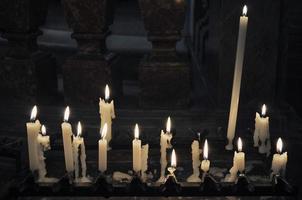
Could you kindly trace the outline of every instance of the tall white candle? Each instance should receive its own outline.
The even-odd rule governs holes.
[[[275,175],[279,175],[281,171],[283,172],[282,174],[284,175],[286,170],[287,160],[288,160],[287,153],[287,152],[282,153],[282,149],[283,145],[281,138],[279,138],[277,142],[277,153],[273,155],[272,165],[271,170],[272,168],[272,174]]]
[[[32,110],[30,120],[32,122],[29,122],[26,124],[27,130],[28,151],[29,159],[29,166],[31,171],[34,172],[34,171],[39,169],[38,149],[38,145],[37,138],[40,131],[41,125],[39,121],[40,120],[35,120],[36,118],[37,112],[37,108],[35,105]]]
[[[69,106],[67,106],[64,113],[64,121],[61,125],[63,141],[64,154],[65,162],[65,167],[67,172],[69,172],[69,173],[74,171],[74,167],[73,152],[72,141],[72,137],[73,133],[72,132],[72,128],[70,123],[68,123],[70,112]]]
[[[257,112],[256,111],[255,123],[254,138],[253,136],[254,143],[254,147],[259,147],[258,149],[259,153],[266,153],[267,155],[267,157],[270,153],[271,147],[269,127],[269,116],[265,117],[266,115],[266,111],[267,109],[265,103],[262,107],[261,115]],[[259,145],[260,142],[260,147]]]
[[[163,182],[165,179],[165,175],[167,164],[167,149],[168,149],[172,148],[171,141],[171,140],[173,136],[171,132],[171,119],[172,118],[168,117],[166,125],[166,131],[165,133],[162,129],[161,131],[160,142],[160,146],[161,160],[160,158],[161,170],[160,175],[161,175],[158,181],[159,182]]]
[[[193,174],[189,177],[187,178],[187,182],[199,182],[202,180],[199,178],[200,172],[199,168],[200,166],[200,156],[199,141],[195,140],[194,140],[191,145],[192,153],[192,162]]]
[[[243,14],[240,18],[239,33],[238,35],[237,48],[235,66],[233,84],[231,102],[230,110],[229,114],[229,118],[227,134],[228,144],[226,145],[226,149],[228,150],[232,150],[233,148],[233,141],[235,134],[237,119],[238,107],[240,95],[241,80],[244,57],[245,48],[246,36],[248,21],[248,17],[246,16],[247,12],[247,6],[243,6]]]
[[[133,171],[137,172],[141,171],[141,163],[142,165],[141,156],[141,140],[139,140],[139,129],[137,124],[135,125],[134,136],[134,140],[132,141],[132,145],[133,151],[132,149],[133,155]]]
[[[99,171],[103,173],[107,170],[107,141],[105,137],[106,137],[107,129],[107,124],[105,124],[101,132],[101,139],[99,141]]]
[[[99,110],[101,121],[101,128],[102,130],[106,122],[108,127],[107,130],[106,139],[108,143],[111,141],[112,137],[112,119],[115,119],[114,101],[109,102],[110,92],[108,85],[106,85],[105,90],[105,99],[100,98],[99,105]]]

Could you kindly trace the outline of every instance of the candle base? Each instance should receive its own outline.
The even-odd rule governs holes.
[[[280,176],[278,175],[274,175],[272,181],[273,188],[276,193],[276,194],[287,193],[285,194],[290,194],[294,192],[295,190],[287,181]]]
[[[213,193],[217,192],[221,190],[220,184],[218,184],[218,183],[212,176],[207,173],[204,177],[204,179],[203,183],[200,184],[200,191],[202,192],[209,193]]]
[[[141,177],[139,173],[136,173],[133,177],[130,183],[127,188],[127,191],[134,194],[141,194],[145,192],[147,187],[147,185],[146,184],[142,182]]]
[[[72,189],[73,178],[73,174],[71,171],[70,173],[66,173],[58,182],[54,184],[52,190],[57,193],[63,191],[71,191]]]
[[[105,195],[112,192],[113,191],[113,187],[111,183],[110,185],[107,179],[107,177],[104,173],[100,173],[95,180],[93,186],[93,191],[99,191]]]
[[[236,191],[241,194],[245,194],[250,193],[254,191],[254,187],[253,186],[245,175],[246,174],[240,173],[238,177],[236,182],[235,183],[235,191]]]
[[[161,185],[160,186],[160,190],[163,195],[167,197],[167,196],[171,196],[176,194],[180,194],[181,190],[181,185],[179,184],[178,183],[175,176],[173,175],[175,174],[169,174],[166,179],[165,183]]]

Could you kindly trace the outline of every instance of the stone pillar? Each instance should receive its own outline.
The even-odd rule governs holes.
[[[0,101],[6,101],[12,103],[25,103],[23,104],[34,103],[43,98],[43,103],[49,103],[55,98],[57,86],[56,73],[56,63],[54,58],[49,54],[38,50],[37,41],[37,37],[42,34],[38,27],[44,23],[47,13],[47,2],[36,0],[20,0],[16,1],[4,0],[0,2],[0,7],[4,9],[0,11],[0,26],[3,31],[1,36],[8,41],[7,50],[0,61],[1,65],[0,70],[0,91],[3,95]]]
[[[280,0],[269,0],[265,1],[257,0],[247,2],[249,19],[247,33],[246,48],[243,69],[242,78],[240,100],[240,106],[250,106],[254,109],[257,109],[257,106],[263,103],[270,105],[274,102],[276,91],[276,82],[278,55],[280,26]],[[232,83],[233,81],[234,68],[239,22],[239,18],[242,12],[243,3],[239,0],[228,1],[224,0],[221,9],[221,24],[220,61],[218,84],[218,94],[217,98],[220,106],[228,110],[230,105]]]
[[[63,0],[63,4],[65,12],[65,15],[68,25],[72,28],[73,32],[71,37],[76,40],[78,46],[76,55],[68,58],[63,67],[64,87],[65,100],[69,103],[79,104],[84,103],[93,104],[98,102],[100,96],[104,95],[104,90],[106,83],[111,84],[112,80],[111,79],[111,60],[106,59],[105,55],[106,51],[106,47],[105,42],[106,38],[109,33],[109,25],[113,23],[113,0],[91,0],[87,1],[79,0]]]
[[[148,39],[153,45],[151,53],[145,56],[140,65],[139,73],[140,87],[141,91],[140,98],[140,105],[143,107],[158,107],[169,108],[184,107],[188,105],[190,96],[190,75],[188,63],[176,53],[176,42],[181,39],[181,30],[183,29],[185,14],[185,0],[139,0],[139,2],[144,22],[148,35]]]

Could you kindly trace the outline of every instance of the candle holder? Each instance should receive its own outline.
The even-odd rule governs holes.
[[[277,193],[275,194],[280,194],[284,193],[289,194],[293,193],[296,190],[283,178],[281,177],[283,176],[278,175],[274,175],[272,179],[273,190]]]
[[[245,194],[252,193],[254,191],[254,187],[253,186],[250,182],[245,174],[241,173],[238,177],[235,183],[235,185],[234,189],[237,193],[241,194]]]
[[[127,187],[127,191],[134,194],[141,194],[145,192],[146,192],[147,188],[147,187],[146,183],[142,182],[141,177],[141,172],[135,172],[135,173],[130,183]]]
[[[66,173],[63,177],[61,177],[57,183],[53,184],[52,189],[52,190],[54,193],[58,193],[64,191],[72,191],[73,189],[72,185],[73,181],[72,174],[74,172],[70,172]]]
[[[160,185],[160,192],[165,196],[171,196],[171,194],[180,194],[181,190],[181,186],[178,182],[174,174],[174,173],[176,170],[176,168],[174,167],[169,167],[168,169],[169,173],[164,184]]]
[[[212,193],[219,192],[221,189],[221,185],[209,174],[207,172],[204,178],[204,180],[200,185],[200,191],[206,193]]]
[[[35,175],[35,173],[29,173],[25,178],[19,185],[19,187],[18,192],[22,193],[26,192],[24,193],[29,193],[35,191],[35,192],[38,191],[39,186],[38,185],[35,180],[36,180]]]
[[[100,173],[95,180],[93,185],[92,190],[94,192],[99,191],[104,194],[106,195],[107,194],[112,192],[113,191],[113,187],[112,184],[111,184],[107,181],[107,177],[104,173]]]

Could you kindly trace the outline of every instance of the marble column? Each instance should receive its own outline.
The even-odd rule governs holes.
[[[0,70],[0,91],[3,96],[2,101],[21,103],[35,102],[44,96],[48,96],[49,100],[56,95],[57,84],[56,77],[56,63],[54,58],[50,54],[39,50],[37,44],[37,37],[42,34],[38,27],[44,23],[46,17],[48,4],[42,1],[36,0],[17,0],[19,1],[2,0],[0,3],[0,28],[2,31],[1,37],[7,40],[7,49],[0,61],[1,65]]]
[[[281,0],[269,0],[265,1],[257,0],[252,1],[248,1],[248,14],[249,20],[243,69],[242,78],[240,100],[240,106],[243,107],[247,106],[251,107],[255,110],[259,104],[264,103],[271,105],[274,101],[276,96],[276,84],[278,57],[280,26],[280,12],[282,8],[280,5]],[[217,99],[219,104],[224,108],[229,109],[231,96],[231,92],[234,69],[236,47],[239,18],[242,12],[243,2],[240,0],[228,1],[224,0],[221,9],[220,55],[219,63],[220,61],[218,83],[218,94]]]
[[[65,17],[69,26],[73,31],[71,37],[76,40],[78,46],[76,54],[67,59],[63,67],[64,89],[65,101],[72,104],[86,103],[90,104],[94,104],[98,102],[100,96],[104,95],[104,89],[106,84],[111,84],[112,80],[112,59],[107,59],[106,54],[107,51],[105,41],[109,33],[109,27],[113,22],[113,0],[91,0],[87,1],[77,0],[62,0],[65,12]]]
[[[139,0],[139,3],[145,26],[148,35],[148,39],[152,44],[152,52],[145,56],[141,62],[139,72],[140,90],[141,88],[140,99],[140,106],[145,107],[160,107],[167,108],[184,107],[188,105],[190,96],[190,69],[186,60],[176,53],[176,42],[181,39],[181,30],[183,29],[186,9],[186,0]]]

